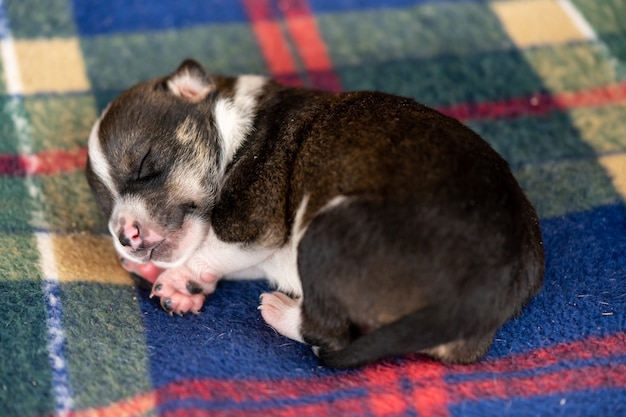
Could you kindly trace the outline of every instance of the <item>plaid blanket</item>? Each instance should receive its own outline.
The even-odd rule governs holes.
[[[626,208],[626,2],[622,0],[186,0],[0,0],[0,416],[250,416],[626,416]],[[486,359],[469,366],[448,366],[417,356],[398,358],[349,372],[321,367],[309,348],[280,336],[264,324],[256,307],[265,282],[222,282],[198,316],[170,317],[119,267],[103,220],[98,214],[84,176],[86,141],[92,123],[106,103],[123,89],[143,79],[171,72],[185,57],[195,57],[217,74],[264,73],[290,84],[334,90],[375,89],[411,97],[458,118],[478,131],[503,155],[540,214],[547,259],[546,287],[519,316],[501,328]]]

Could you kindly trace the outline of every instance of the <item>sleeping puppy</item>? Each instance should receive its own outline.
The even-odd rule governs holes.
[[[331,93],[284,86],[260,76],[221,77],[209,75],[197,62],[187,59],[173,74],[131,87],[111,103],[96,122],[89,139],[88,179],[126,268],[153,281],[152,294],[158,296],[165,311],[179,313],[198,312],[220,278],[266,277],[278,291],[261,295],[260,312],[267,323],[288,338],[313,345],[321,360],[331,367],[356,367],[389,356],[420,352],[447,362],[466,363],[477,360],[487,351],[497,329],[517,312],[541,287],[544,269],[543,250],[537,215],[503,160],[484,140],[457,121],[406,98],[376,92]]]

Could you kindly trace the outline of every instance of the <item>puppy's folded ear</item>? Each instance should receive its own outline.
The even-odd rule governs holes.
[[[177,70],[166,79],[166,84],[171,93],[188,101],[197,102],[204,100],[215,87],[213,82],[210,77],[199,63],[190,59],[183,61]]]

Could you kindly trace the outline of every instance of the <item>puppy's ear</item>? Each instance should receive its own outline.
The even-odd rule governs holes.
[[[206,98],[210,92],[215,88],[214,84],[210,77],[199,63],[190,59],[183,61],[177,70],[173,74],[169,76],[166,82],[168,89],[175,95],[191,102],[199,102]]]

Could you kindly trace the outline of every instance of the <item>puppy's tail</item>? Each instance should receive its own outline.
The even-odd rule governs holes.
[[[436,358],[447,362],[466,363],[475,361],[483,355],[490,347],[494,332],[487,332],[486,336],[466,341],[459,341],[462,337],[462,329],[467,323],[449,323],[442,323],[430,309],[417,311],[356,339],[343,349],[335,351],[320,349],[319,354],[320,360],[328,366],[341,369],[358,367],[384,358],[403,355],[411,353],[425,353]],[[428,350],[449,344],[450,348],[441,352]]]

